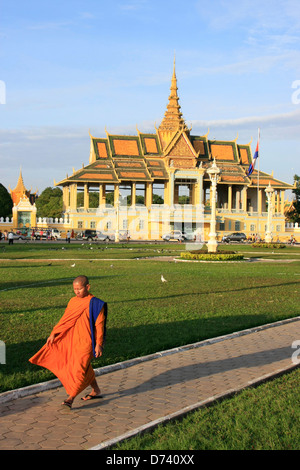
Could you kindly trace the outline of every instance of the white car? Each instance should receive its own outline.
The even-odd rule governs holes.
[[[100,232],[97,231],[95,239],[101,241],[114,241],[115,239],[115,235],[110,233]]]
[[[183,232],[182,232],[179,230],[174,230],[170,232],[166,234],[165,234],[162,236],[163,240],[167,241],[174,240],[182,241],[186,239],[186,237]]]

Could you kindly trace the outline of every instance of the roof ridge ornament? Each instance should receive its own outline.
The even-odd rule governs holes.
[[[177,91],[178,91],[176,73],[176,65],[175,58],[174,56],[173,72],[171,82],[170,93],[166,111],[163,119],[158,129],[162,135],[166,146],[174,134],[180,130],[185,130],[183,131],[190,132],[184,120],[179,103],[179,97]]]

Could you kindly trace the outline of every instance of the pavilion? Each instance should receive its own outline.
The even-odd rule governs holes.
[[[129,230],[132,239],[158,239],[169,230],[176,229],[193,232],[200,229],[204,239],[207,239],[210,219],[211,183],[207,171],[214,161],[220,170],[220,177],[217,188],[216,228],[219,239],[224,234],[234,231],[240,231],[249,236],[256,233],[264,238],[267,227],[268,207],[265,190],[270,184],[273,189],[272,202],[272,233],[274,238],[286,239],[285,226],[285,191],[293,189],[293,185],[284,182],[265,172],[255,170],[248,176],[248,169],[252,159],[251,142],[244,144],[237,144],[238,138],[226,141],[209,139],[209,131],[204,135],[192,135],[181,113],[174,62],[173,74],[167,108],[162,121],[158,128],[154,127],[153,133],[141,133],[137,128],[137,135],[111,135],[105,129],[106,137],[95,137],[90,134],[90,146],[89,163],[55,184],[62,187],[64,217],[68,219],[74,231],[93,228],[105,232],[113,232],[117,230]]]

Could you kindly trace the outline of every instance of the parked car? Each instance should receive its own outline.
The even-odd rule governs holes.
[[[18,233],[10,232],[13,233],[13,240],[26,240],[27,238],[27,236],[26,235],[21,233]]]
[[[94,241],[114,241],[115,237],[114,234],[102,232],[90,229],[86,229],[82,234],[82,238],[83,240]]]
[[[52,229],[44,230],[46,229],[40,230],[38,229],[34,231],[34,238],[37,240],[44,240],[49,239],[53,240],[54,239],[56,240],[61,238],[61,235],[58,229]]]
[[[96,230],[86,229],[88,230],[83,231],[82,235],[82,239],[85,240],[91,241],[96,239],[97,238],[97,234]]]
[[[187,239],[185,234],[179,230],[174,230],[168,233],[163,235],[162,237],[164,241],[168,241],[173,240],[183,241],[183,240]]]
[[[240,232],[236,232],[229,234],[230,235],[223,236],[222,241],[228,243],[232,241],[242,242],[247,240],[247,238],[245,234]]]
[[[99,232],[97,230],[97,237],[96,239],[100,241],[114,241],[115,239],[115,235],[111,233]]]

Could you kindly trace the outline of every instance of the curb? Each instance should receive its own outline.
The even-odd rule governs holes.
[[[178,347],[144,356],[133,359],[94,369],[95,375],[99,376],[119,370],[127,368],[143,362],[146,362],[165,356],[188,350],[202,347],[234,338],[239,337],[267,329],[298,321],[300,321],[300,316],[291,318],[276,322],[235,332],[210,339],[205,340],[195,343]],[[9,391],[4,392],[0,394],[0,404],[2,404],[15,399],[21,398],[62,386],[61,382],[57,378],[49,381],[40,383]],[[204,406],[201,404],[196,407]],[[166,416],[164,420],[169,419]]]

